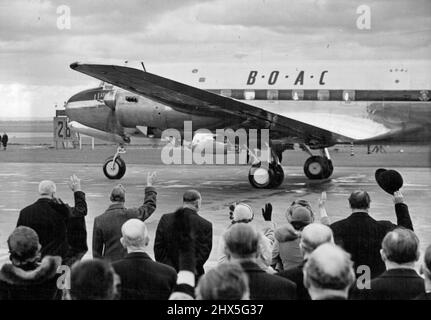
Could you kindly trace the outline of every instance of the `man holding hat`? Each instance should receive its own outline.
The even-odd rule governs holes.
[[[331,225],[336,243],[342,246],[345,250],[351,254],[354,264],[355,272],[359,266],[369,266],[372,279],[385,271],[385,265],[381,259],[380,252],[381,243],[387,233],[398,227],[402,227],[413,230],[412,223],[407,206],[404,202],[401,192],[392,190],[394,196],[395,210],[397,218],[397,224],[387,221],[378,221],[374,219],[369,215],[369,211],[371,200],[369,194],[365,191],[361,190],[357,190],[352,192],[348,200],[351,210],[351,215],[345,219],[336,222]]]
[[[134,218],[144,221],[156,210],[156,201],[157,193],[154,187],[152,186],[156,179],[156,172],[147,174],[147,185],[145,189],[145,195],[143,204],[137,208],[125,208],[125,201],[126,189],[120,184],[115,186],[111,192],[110,199],[112,203],[104,213],[95,218],[93,229],[93,257],[96,258],[108,259],[112,262],[122,259],[127,255],[127,251],[122,245],[120,241],[122,236],[121,232],[121,228],[124,223],[130,219]]]

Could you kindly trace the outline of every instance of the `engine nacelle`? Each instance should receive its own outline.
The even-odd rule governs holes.
[[[130,143],[130,138],[128,137],[121,137],[120,135],[103,131],[86,126],[75,121],[73,121],[69,123],[69,127],[76,132],[80,133],[81,134],[86,135],[99,139],[106,141],[108,141],[118,143]]]
[[[111,109],[115,111],[117,99],[117,92],[116,90],[112,90],[108,92],[105,95],[103,100],[105,105]]]

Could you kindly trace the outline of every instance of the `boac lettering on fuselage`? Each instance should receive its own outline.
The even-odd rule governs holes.
[[[262,74],[255,70],[250,70],[247,81],[247,85],[251,85],[255,84],[257,79],[261,78],[269,85],[275,85],[278,81],[282,81],[285,79],[293,79],[293,85],[300,86],[304,85],[306,81],[315,79],[315,74],[306,74],[304,70],[299,71],[298,73],[292,74],[283,74],[277,70],[272,71],[268,74]],[[323,70],[316,79],[318,79],[318,85],[325,85],[325,76],[328,72],[327,70]]]

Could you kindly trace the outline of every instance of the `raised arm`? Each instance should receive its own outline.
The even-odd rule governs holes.
[[[401,192],[400,191],[396,191],[395,193],[394,191],[394,198],[395,210],[397,218],[397,226],[402,227],[409,229],[413,231],[413,226],[408,207],[404,202],[404,198]]]
[[[331,222],[326,210],[325,205],[326,204],[327,196],[325,191],[323,191],[319,199],[318,208],[319,206],[320,223],[321,223],[328,226],[332,223]]]
[[[81,181],[75,174],[70,177],[70,180],[68,184],[70,188],[74,193],[74,207],[69,207],[69,217],[83,217],[87,215],[87,205],[85,197],[85,193],[82,191],[81,186]]]
[[[262,230],[261,230],[264,235],[268,240],[269,245],[271,246],[271,252],[275,241],[275,225],[273,221],[272,223],[272,211],[273,209],[271,203],[266,203],[264,208],[262,208],[262,215],[264,219],[264,223],[262,225]]]
[[[143,204],[139,208],[127,209],[128,215],[132,218],[136,218],[144,221],[150,217],[156,209],[157,193],[153,185],[156,180],[157,175],[156,171],[151,173],[148,173],[147,178],[147,185],[145,189],[145,195]]]

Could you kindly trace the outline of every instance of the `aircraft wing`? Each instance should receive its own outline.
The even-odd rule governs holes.
[[[286,133],[290,136],[296,137],[301,141],[307,143],[313,142],[325,146],[329,146],[339,142],[345,142],[357,140],[365,141],[391,134],[392,130],[370,119],[350,119],[345,117],[335,118],[331,115],[312,116],[299,113],[292,117],[275,110],[266,110],[257,106],[253,106],[247,103],[223,96],[140,70],[122,66],[72,63],[70,68],[111,84],[169,106],[176,110],[186,113],[217,116],[222,117],[234,117],[242,119],[242,123],[255,124],[254,128],[266,128]]]

